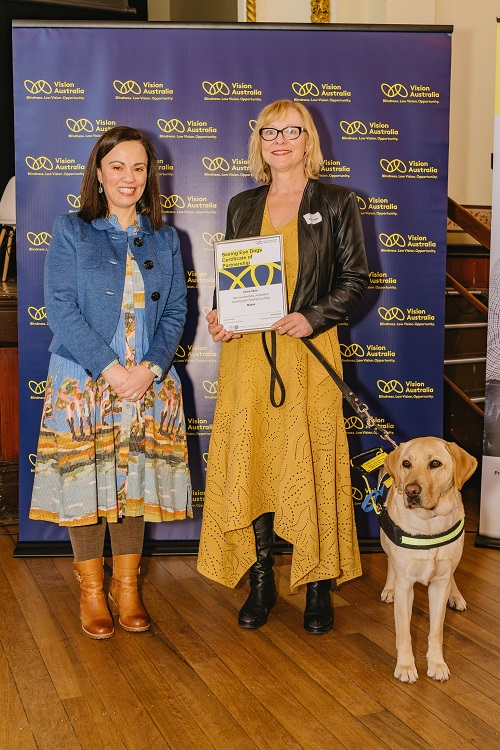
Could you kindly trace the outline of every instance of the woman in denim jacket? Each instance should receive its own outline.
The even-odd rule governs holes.
[[[81,586],[80,606],[83,631],[93,639],[109,638],[114,632],[113,620],[103,592],[103,552],[105,529],[109,526],[113,558],[113,574],[108,603],[124,629],[135,632],[148,630],[151,621],[138,596],[137,581],[146,521],[178,520],[192,515],[185,426],[180,380],[171,364],[183,330],[186,314],[186,290],[178,237],[174,228],[162,224],[156,156],[152,142],[139,130],[119,125],[106,132],[95,144],[84,173],[80,212],[57,217],[45,266],[45,302],[49,326],[54,334],[42,417],[30,517],[68,527],[74,555],[75,574]]]

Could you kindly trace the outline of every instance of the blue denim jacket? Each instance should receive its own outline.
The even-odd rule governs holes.
[[[50,351],[80,364],[94,380],[98,378],[103,369],[116,358],[116,353],[109,347],[119,321],[125,280],[127,245],[127,232],[119,231],[103,218],[87,224],[75,214],[64,214],[56,218],[49,250],[46,258],[44,276],[45,303],[49,325],[54,335],[50,347]],[[147,217],[141,216],[141,226],[133,242],[133,253],[144,279],[146,324],[149,347],[143,358],[158,365],[165,375],[170,367],[183,330],[186,317],[186,286],[177,231],[168,225],[154,232]]]

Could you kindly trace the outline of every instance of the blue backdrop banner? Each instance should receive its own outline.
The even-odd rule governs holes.
[[[162,204],[166,219],[180,233],[188,290],[189,319],[175,361],[184,389],[195,511],[194,520],[148,525],[147,539],[198,540],[203,500],[206,457],[217,390],[218,347],[209,338],[204,317],[211,308],[214,285],[213,241],[223,239],[229,197],[254,185],[248,173],[247,142],[260,108],[277,98],[290,98],[309,107],[319,130],[324,159],[320,178],[355,190],[363,218],[370,270],[370,287],[361,306],[340,331],[345,378],[396,442],[420,435],[442,434],[442,401],[449,96],[451,44],[449,29],[426,27],[422,29],[340,28],[326,25],[277,28],[258,25],[183,27],[159,25],[70,25],[62,23],[40,28],[29,22],[14,23],[15,105],[21,440],[20,453],[20,542],[67,540],[67,531],[52,524],[27,519],[51,337],[46,320],[43,295],[43,267],[55,215],[78,210],[81,178],[94,141],[111,126],[125,124],[143,129],[155,142],[160,160]],[[352,454],[380,444],[380,438],[346,408],[345,416]],[[378,522],[359,508],[363,495],[362,477],[352,476],[359,537],[378,537]]]

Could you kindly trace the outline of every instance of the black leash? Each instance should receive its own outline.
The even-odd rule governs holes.
[[[369,413],[368,408],[340,377],[330,364],[309,339],[303,338],[301,340],[311,353],[315,356],[335,382],[345,399],[367,427],[377,433],[385,440],[391,443],[394,449],[398,446],[392,439],[384,428],[381,427]]]
[[[367,427],[378,434],[396,449],[397,445],[384,428],[380,426],[370,414],[368,408],[341,378],[330,364],[309,339],[301,338],[303,343],[322,365],[333,380],[341,392],[343,397]],[[271,351],[269,351],[266,338],[266,332],[262,332],[262,341],[264,352],[271,369],[270,384],[270,400],[273,407],[278,408],[283,405],[286,395],[285,386],[276,365],[276,331],[271,329]],[[278,388],[280,396],[278,401],[275,395],[276,388]]]

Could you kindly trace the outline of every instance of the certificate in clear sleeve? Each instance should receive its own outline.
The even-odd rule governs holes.
[[[287,299],[283,252],[283,234],[277,234],[214,242],[216,291],[219,323],[227,330],[237,332],[253,332],[270,330],[272,324],[287,314]]]

